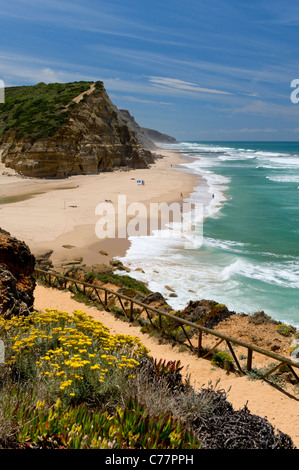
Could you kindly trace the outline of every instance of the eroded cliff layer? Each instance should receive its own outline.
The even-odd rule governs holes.
[[[133,131],[129,127],[126,121],[118,109],[111,101],[102,83],[97,81],[96,84],[91,83],[89,89],[54,113],[54,118],[62,116],[61,123],[52,135],[45,137],[32,138],[29,121],[25,134],[20,136],[17,128],[12,125],[4,131],[0,137],[0,149],[2,153],[2,162],[7,166],[26,176],[45,178],[62,178],[77,174],[90,174],[102,171],[110,171],[117,167],[146,168],[155,160],[150,151],[144,148]],[[43,84],[46,90],[47,85]],[[42,100],[39,106],[43,105]]]
[[[9,318],[14,315],[25,314],[33,308],[34,298],[35,280],[33,274],[35,263],[35,258],[25,243],[16,239],[7,232],[0,228],[0,315],[5,318]]]

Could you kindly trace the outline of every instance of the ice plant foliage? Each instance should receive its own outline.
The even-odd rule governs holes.
[[[175,420],[169,413],[157,416],[151,415],[144,405],[140,404],[131,397],[126,403],[124,408],[118,408],[115,414],[110,414],[101,410],[89,410],[85,403],[74,407],[70,406],[64,407],[60,399],[49,409],[43,401],[39,401],[34,405],[15,409],[15,415],[22,423],[18,437],[19,442],[32,446],[37,445],[43,448],[48,448],[54,444],[56,448],[83,449],[103,448],[124,449],[194,449],[199,448],[200,442],[193,432],[187,430],[179,420]]]

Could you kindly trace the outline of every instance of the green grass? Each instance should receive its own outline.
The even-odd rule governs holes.
[[[5,103],[0,105],[0,142],[8,131],[12,131],[16,133],[16,139],[24,138],[32,142],[41,139],[53,136],[59,128],[65,124],[69,118],[71,110],[77,105],[73,104],[67,108],[74,98],[83,92],[88,90],[93,82],[80,81],[65,84],[59,83],[46,84],[42,82],[33,86],[19,86],[6,88],[5,93]],[[102,82],[96,82],[96,93],[100,92],[102,88]]]
[[[125,287],[137,291],[146,295],[150,294],[151,292],[143,283],[130,277],[126,275],[119,275],[112,273],[103,274],[94,272],[91,272],[86,274],[86,282],[93,283],[94,279],[98,279],[105,283],[109,283],[114,284],[120,287]]]

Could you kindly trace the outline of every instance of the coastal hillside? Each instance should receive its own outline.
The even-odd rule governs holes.
[[[133,132],[134,132],[138,139],[144,147],[152,151],[158,149],[156,144],[171,143],[177,143],[176,139],[173,137],[155,130],[154,130],[139,126],[135,119],[128,110],[120,110],[122,116],[126,119],[129,126]]]
[[[114,167],[146,168],[154,161],[154,157],[148,149],[144,148],[118,109],[111,101],[101,81],[96,82],[77,82],[64,84],[56,83],[50,84],[40,83],[34,86],[11,87],[6,89],[6,102],[0,106],[0,151],[2,155],[2,162],[7,166],[26,176],[45,178],[62,178],[76,174],[89,174],[113,170]]]
[[[147,138],[152,140],[152,141],[157,144],[166,143],[172,144],[177,143],[179,142],[173,137],[166,134],[153,129],[150,129],[142,127],[142,131],[146,134]]]

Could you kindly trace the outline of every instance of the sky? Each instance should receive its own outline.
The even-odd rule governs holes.
[[[139,124],[176,137],[180,141],[255,141],[299,141],[299,3],[294,0],[191,0],[16,0],[0,0],[0,79],[7,86],[86,80],[102,80],[111,99],[118,108],[129,110]]]

